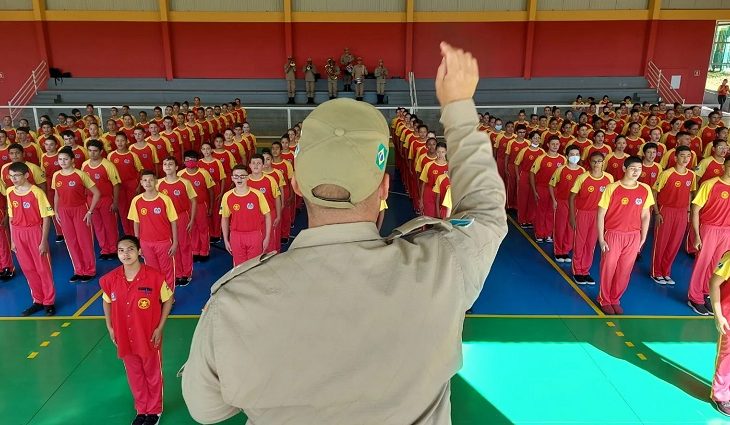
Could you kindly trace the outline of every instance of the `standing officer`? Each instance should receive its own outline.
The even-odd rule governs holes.
[[[354,57],[350,53],[349,48],[345,48],[344,52],[341,56],[340,61],[341,66],[344,68],[344,88],[343,90],[347,92],[352,90],[351,86],[352,80],[353,65],[352,64]]]
[[[377,104],[385,104],[385,90],[386,80],[388,77],[388,68],[384,67],[384,63],[382,59],[379,59],[378,65],[374,71],[374,75],[376,78],[376,84]]]
[[[295,104],[296,86],[296,64],[293,57],[289,55],[288,61],[284,68],[285,72],[285,76],[287,84],[288,98],[288,104]]]
[[[388,154],[389,128],[382,114],[370,105],[342,98],[323,103],[305,119],[299,143],[293,189],[305,199],[310,227],[299,234],[285,254],[265,254],[242,264],[227,273],[215,285],[195,331],[189,358],[182,372],[182,392],[192,417],[200,423],[217,423],[244,411],[251,422],[260,425],[291,423],[320,424],[450,424],[450,378],[462,367],[461,336],[465,313],[478,296],[506,231],[505,193],[486,134],[477,131],[478,117],[472,98],[479,78],[477,62],[470,54],[441,43],[442,62],[436,76],[436,93],[443,110],[441,118],[449,148],[455,223],[424,217],[406,223],[385,239],[379,235],[375,223],[389,188],[389,176],[384,172]]]
[[[307,104],[314,104],[315,86],[316,76],[317,70],[312,62],[312,58],[307,58],[307,61],[305,65],[302,70],[305,76],[305,85],[307,97],[308,99]]]
[[[354,65],[352,75],[355,86],[356,100],[361,101],[363,100],[364,84],[364,79],[369,74],[365,66],[362,62],[362,58],[358,56],[355,67]]]
[[[325,66],[325,70],[327,74],[328,84],[328,89],[329,99],[333,99],[337,97],[338,91],[338,81],[340,73],[340,68],[336,64],[333,58],[328,58],[327,62]]]

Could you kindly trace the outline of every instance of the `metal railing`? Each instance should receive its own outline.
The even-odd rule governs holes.
[[[34,96],[38,94],[39,89],[43,89],[47,83],[49,76],[49,71],[47,63],[43,60],[31,71],[31,74],[12,98],[8,102],[8,113],[14,121],[22,111],[21,107],[25,106],[32,100]],[[35,121],[37,123],[37,116]]]
[[[411,99],[411,111],[417,110],[418,105],[418,100],[417,95],[415,75],[414,75],[413,71],[409,71],[409,89],[411,96],[410,101]]]
[[[665,76],[662,71],[653,61],[648,61],[645,77],[649,83],[650,87],[655,88],[660,99],[666,102],[671,103],[679,102],[679,103],[684,104],[685,100],[672,86],[670,81]]]

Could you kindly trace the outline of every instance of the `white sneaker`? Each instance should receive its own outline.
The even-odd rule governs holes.
[[[561,263],[565,262],[565,259],[561,256],[556,256],[554,257],[556,262]]]
[[[675,285],[675,281],[670,277],[669,276],[665,276],[664,279],[666,283],[666,284],[671,285]]]
[[[553,238],[550,236],[548,236],[545,241],[548,243],[552,243],[553,242]]]
[[[542,238],[536,238],[535,240],[537,241],[535,242],[542,243],[544,242],[544,239]]]
[[[660,276],[651,276],[650,274],[650,278],[655,282],[661,285],[666,285],[667,283],[664,277]]]
[[[569,263],[573,262],[572,261],[571,257],[567,256],[564,257],[564,262]]]

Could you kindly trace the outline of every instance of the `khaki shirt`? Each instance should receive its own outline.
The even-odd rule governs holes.
[[[289,62],[284,66],[285,72],[286,80],[291,81],[296,79],[296,74],[295,76],[296,69],[295,67],[291,67]]]
[[[364,79],[367,74],[368,76],[368,72],[364,64],[358,64],[360,65],[355,65],[353,68],[353,79]]]
[[[374,71],[374,75],[376,78],[378,82],[384,82],[388,75],[388,71],[386,67],[382,66],[378,66]]]
[[[305,64],[302,70],[305,76],[305,81],[309,82],[313,82],[316,81],[315,76],[317,72],[316,66],[312,64]]]
[[[450,379],[462,367],[462,331],[465,312],[477,299],[507,229],[504,207],[505,193],[486,134],[476,131],[478,122],[474,102],[466,99],[444,107],[441,119],[449,146],[451,187],[454,204],[453,217],[474,219],[471,225],[462,228],[434,219],[439,225],[429,230],[388,239],[381,238],[373,222],[329,225],[301,231],[287,252],[265,260],[254,259],[237,267],[219,280],[195,330],[189,357],[182,373],[182,393],[193,419],[203,423],[219,422],[243,410],[253,425],[285,424],[377,424],[450,424]]]
[[[325,69],[327,73],[328,79],[331,81],[337,80],[339,78],[340,72],[340,68],[335,64],[330,68],[326,66],[325,65]]]
[[[340,59],[341,65],[346,66],[352,62],[353,62],[354,58],[354,56],[353,55],[348,53],[349,54],[343,54]]]

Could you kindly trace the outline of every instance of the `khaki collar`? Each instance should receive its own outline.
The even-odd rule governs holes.
[[[301,248],[354,242],[378,240],[382,239],[377,230],[374,222],[358,222],[351,223],[327,225],[303,230],[297,235],[290,246],[290,250]]]

